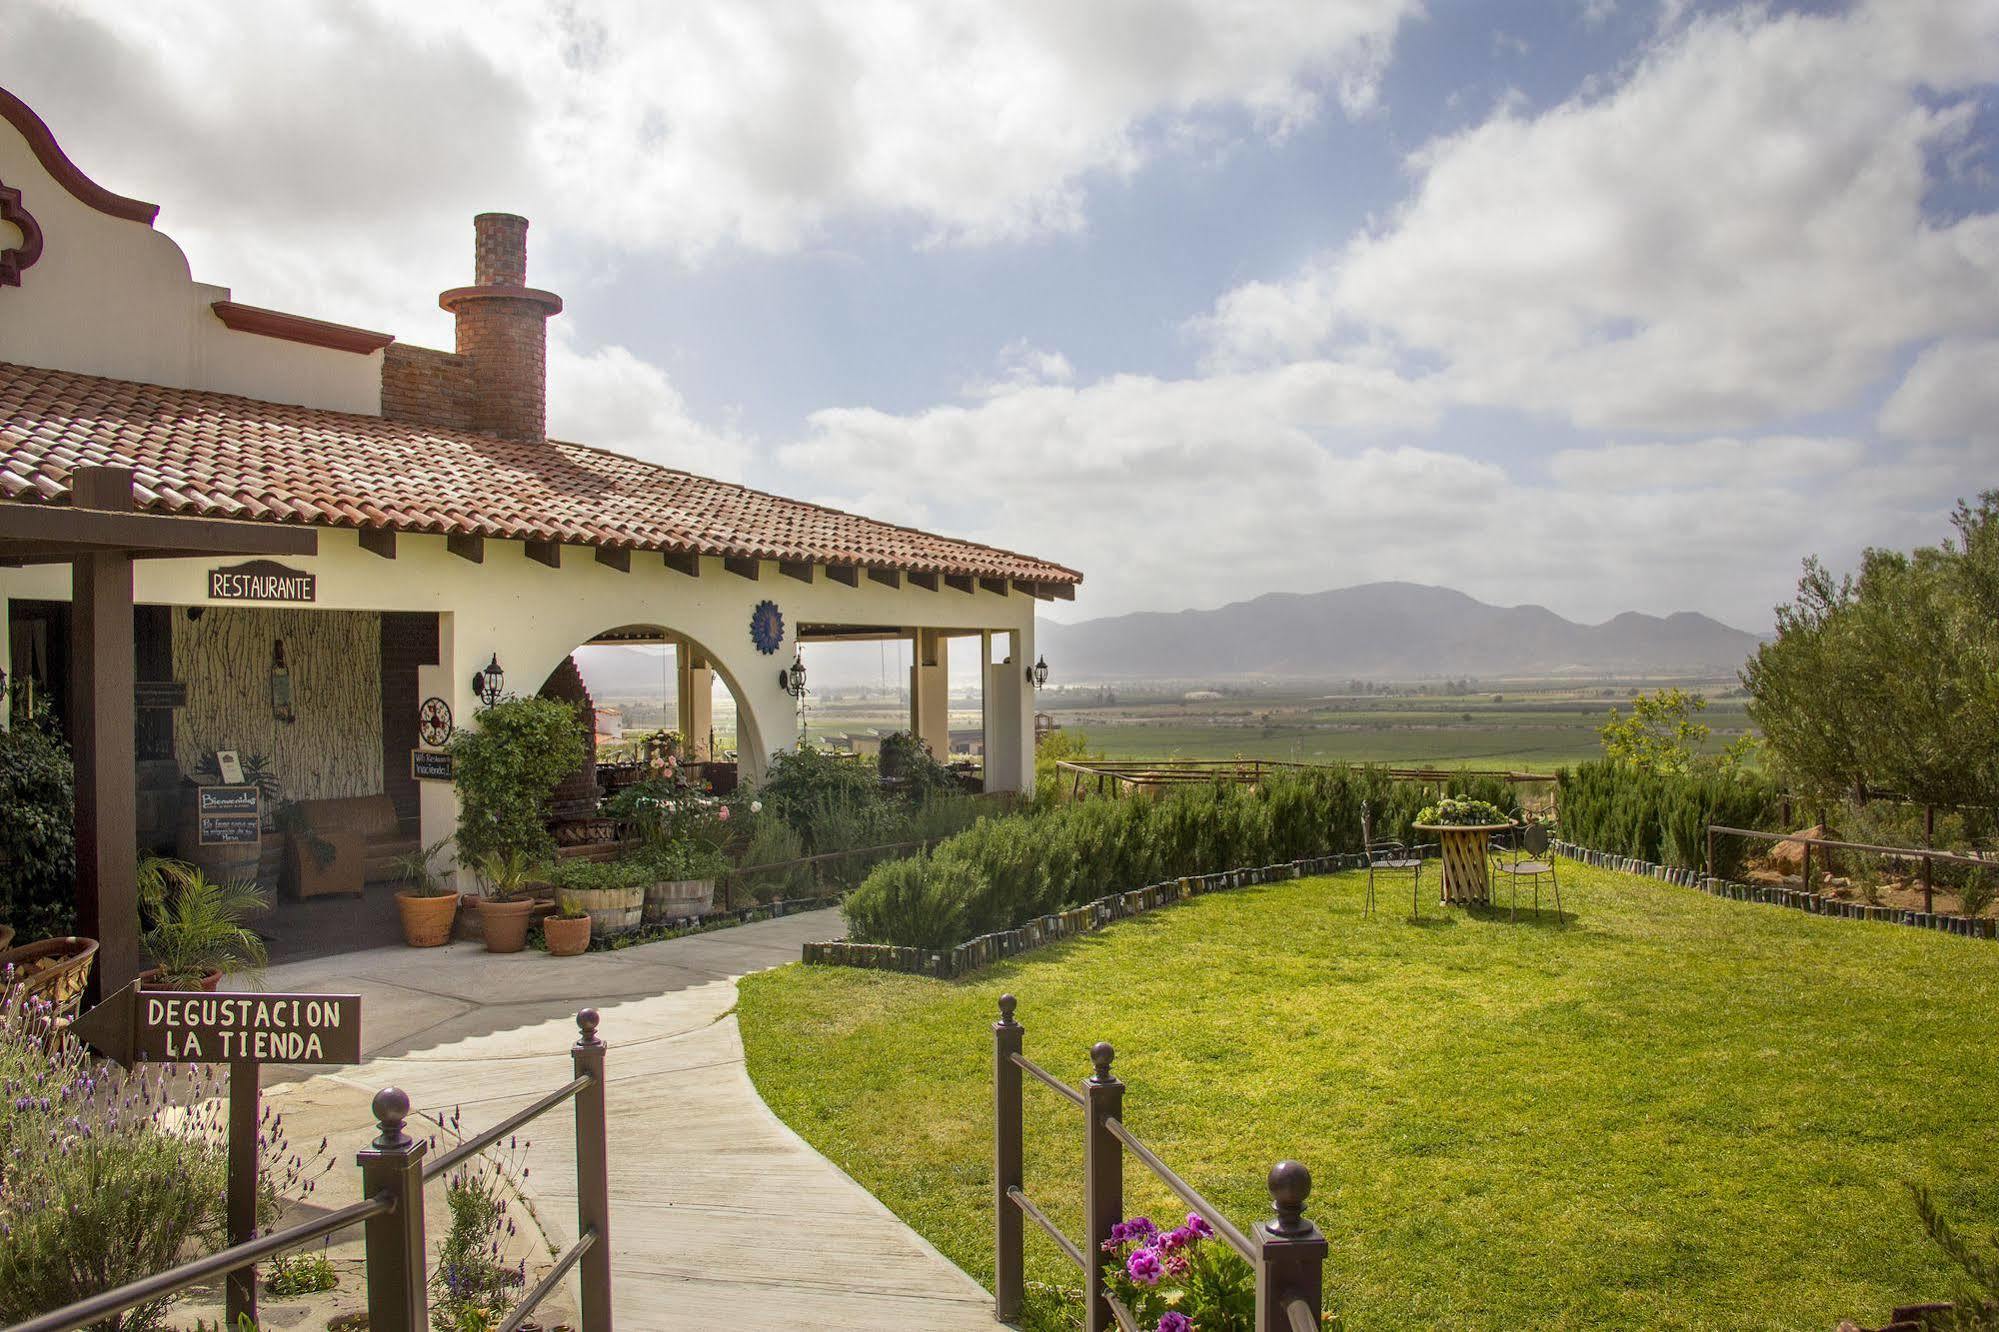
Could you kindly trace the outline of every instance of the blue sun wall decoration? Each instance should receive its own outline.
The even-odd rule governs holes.
[[[775,602],[763,599],[753,609],[750,621],[750,634],[754,645],[758,651],[766,655],[775,654],[781,645],[784,635],[784,623],[782,614]]]

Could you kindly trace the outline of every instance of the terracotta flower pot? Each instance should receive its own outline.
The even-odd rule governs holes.
[[[177,986],[167,985],[160,982],[160,972],[157,967],[140,972],[136,979],[141,990],[192,992],[216,992],[223,974],[219,969],[208,973],[192,986],[181,985]]]
[[[542,925],[550,955],[561,957],[580,955],[587,950],[591,935],[591,920],[589,916],[566,918],[552,915],[543,920]]]
[[[503,901],[480,899],[479,912],[487,951],[497,953],[519,952],[524,948],[528,931],[533,919],[534,902],[530,899]]]
[[[412,947],[433,947],[450,942],[458,905],[456,893],[428,896],[399,891],[395,894],[405,942]]]

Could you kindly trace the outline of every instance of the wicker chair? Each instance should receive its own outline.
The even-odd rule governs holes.
[[[71,936],[49,939],[0,952],[0,987],[4,987],[4,999],[0,999],[0,1007],[10,1020],[31,1004],[47,1005],[49,1017],[62,1023],[75,1015],[82,1001],[98,947],[98,940]]]
[[[4,923],[0,923],[0,951],[4,951],[10,946],[15,933],[14,927]]]

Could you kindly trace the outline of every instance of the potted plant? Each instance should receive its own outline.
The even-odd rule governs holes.
[[[433,860],[451,840],[449,836],[425,848],[399,857],[396,862],[397,879],[403,885],[395,894],[405,942],[412,947],[434,947],[450,942],[458,906],[458,895],[433,869]]]
[[[198,867],[149,855],[140,865],[137,881],[141,902],[151,925],[140,940],[155,965],[138,977],[143,988],[214,991],[226,970],[257,972],[267,960],[263,941],[243,923],[269,905],[268,895],[250,884],[215,884]]]
[[[489,851],[474,860],[474,869],[484,888],[484,895],[478,901],[478,910],[487,951],[497,953],[518,952],[524,948],[536,904],[529,890],[536,881],[537,862],[517,849],[502,851]]]
[[[645,903],[645,888],[641,872],[632,860],[606,862],[571,861],[558,866],[553,874],[558,890],[558,897],[573,901],[591,920],[593,934],[605,937],[641,924]]]
[[[558,890],[556,912],[543,919],[543,930],[550,954],[559,957],[580,955],[587,950],[591,938],[592,926],[590,915],[573,893]]]
[[[712,910],[716,880],[729,869],[729,861],[717,847],[696,837],[680,841],[661,841],[648,846],[636,858],[643,886],[643,919],[650,924],[703,915]]]

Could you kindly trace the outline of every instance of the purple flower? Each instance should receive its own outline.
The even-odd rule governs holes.
[[[1204,1239],[1212,1237],[1214,1233],[1209,1223],[1197,1213],[1188,1213],[1184,1228],[1192,1237]]]
[[[1155,1285],[1162,1275],[1163,1269],[1159,1256],[1153,1249],[1140,1247],[1131,1253],[1126,1262],[1127,1275],[1134,1281],[1143,1285]]]
[[[1132,1239],[1143,1239],[1148,1238],[1158,1233],[1158,1226],[1148,1217],[1141,1216],[1132,1218],[1125,1223],[1128,1231],[1128,1237]]]
[[[1157,1325],[1156,1332],[1192,1332],[1193,1325],[1186,1316],[1176,1311],[1170,1311],[1162,1315]]]

